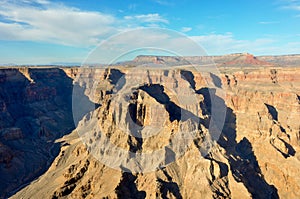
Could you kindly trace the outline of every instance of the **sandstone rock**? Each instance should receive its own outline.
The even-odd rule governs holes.
[[[300,186],[299,170],[299,110],[299,70],[295,68],[284,69],[279,67],[258,68],[263,63],[249,54],[237,54],[224,57],[214,57],[220,63],[225,63],[232,59],[241,60],[233,64],[244,64],[257,65],[257,68],[220,68],[222,73],[219,77],[214,74],[200,74],[192,70],[185,69],[160,70],[137,68],[133,74],[130,68],[100,69],[64,69],[68,76],[74,78],[74,84],[80,85],[91,101],[101,104],[83,117],[75,131],[59,140],[63,145],[60,152],[46,173],[11,198],[65,197],[72,198],[120,198],[124,197],[159,198],[300,198],[298,191]],[[215,97],[221,110],[223,106],[227,111],[224,127],[218,140],[206,142],[213,129],[208,129],[211,117],[210,97]],[[224,100],[217,96],[217,92],[208,95],[204,92],[207,87],[205,81],[215,79],[215,83],[221,82],[221,87],[227,91]],[[136,62],[150,61],[160,65],[170,62],[183,63],[183,60],[163,57],[139,57]],[[161,155],[148,161],[138,154],[156,151],[162,149]],[[150,136],[143,128],[157,124],[161,128],[159,132]],[[186,138],[181,132],[193,132],[193,139],[179,139],[176,143],[176,134]],[[111,158],[109,142],[120,149]],[[147,168],[155,164],[159,165],[152,171],[143,173],[139,168]],[[96,155],[100,155],[114,162],[114,167],[108,162],[99,161]],[[206,58],[191,58],[190,60],[204,62]],[[187,96],[196,96],[190,101],[182,100]],[[135,159],[136,155],[141,157],[140,166]],[[96,85],[93,79],[100,80]],[[207,153],[204,147],[211,148]],[[82,138],[86,144],[80,143]],[[121,173],[120,168],[127,171]],[[182,154],[176,152],[185,150]],[[129,89],[125,86],[129,84]]]

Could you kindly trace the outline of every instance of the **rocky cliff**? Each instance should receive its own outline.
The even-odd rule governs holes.
[[[293,55],[289,55],[267,56],[260,56],[259,59],[262,59],[260,60],[265,61],[278,64],[284,66],[290,66],[299,67],[300,57],[300,55],[299,54],[295,54]]]
[[[242,69],[226,67],[220,68],[222,74],[204,74],[188,68],[181,68],[166,70],[144,68],[140,69],[118,67],[109,69],[64,69],[67,79],[72,78],[75,85],[79,85],[90,102],[97,104],[94,109],[82,118],[74,131],[58,140],[62,145],[59,153],[47,172],[17,193],[11,198],[181,198],[299,198],[299,162],[300,126],[299,122],[300,106],[300,82],[299,78],[300,72],[298,68],[281,68],[277,66],[268,66]],[[0,145],[7,156],[0,160],[8,167],[8,163],[15,159],[12,147],[5,145]],[[20,132],[21,127],[15,126],[7,138],[24,136]],[[253,62],[254,56],[244,60],[260,65],[260,61]],[[45,96],[37,97],[33,94],[31,100],[43,100]],[[216,131],[220,133],[216,140],[213,135]],[[46,92],[56,94],[50,87]],[[215,86],[208,85],[206,81],[212,81]],[[227,95],[220,95],[220,87]],[[24,79],[31,85],[30,80],[24,75]],[[30,76],[33,82],[38,82],[36,78]],[[1,109],[6,110],[6,100]],[[223,121],[221,116],[224,112],[226,117]],[[164,62],[155,58],[155,62]],[[78,104],[85,104],[78,100]],[[2,114],[10,114],[6,111]]]
[[[0,165],[0,198],[8,196],[25,184],[30,182],[40,175],[45,172],[59,152],[60,145],[54,141],[74,129],[71,107],[72,79],[65,74],[63,70],[55,68],[50,69],[22,68],[16,68],[0,69]]]
[[[257,66],[255,67],[269,66],[292,67],[299,67],[300,55],[294,54],[296,55],[289,55],[267,56],[255,56],[249,53],[235,53],[233,54],[224,55],[218,56],[187,56],[183,57],[177,56],[179,57],[173,56],[153,56],[143,55],[137,56],[134,60],[126,62],[122,62],[117,65],[124,66],[134,66],[147,64],[151,63],[155,65],[178,66],[194,64],[195,65],[216,65],[222,67],[243,67],[241,68]]]

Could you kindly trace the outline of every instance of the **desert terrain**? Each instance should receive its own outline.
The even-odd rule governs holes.
[[[300,55],[272,56],[256,56],[246,53],[239,53],[222,56],[200,57],[179,57],[139,56],[133,60],[112,66],[95,68],[91,67],[37,66],[8,66],[0,68],[0,198],[171,198],[300,198],[300,153]],[[115,151],[107,142],[120,149]],[[218,70],[209,70],[213,66]]]

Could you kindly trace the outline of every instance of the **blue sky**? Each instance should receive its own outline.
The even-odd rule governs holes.
[[[248,52],[257,55],[300,54],[300,0],[268,0],[252,1],[230,0],[182,0],[178,1],[154,0],[125,0],[119,1],[97,0],[52,0],[1,0],[0,5],[0,64],[45,64],[63,62],[76,62],[81,63],[87,56],[99,43],[116,34],[137,28],[148,27],[165,28],[181,32],[204,48],[209,55],[229,54],[239,52]],[[144,35],[147,41],[148,35]]]

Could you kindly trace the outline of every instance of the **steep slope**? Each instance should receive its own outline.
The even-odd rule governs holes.
[[[220,84],[227,92],[225,99],[220,98],[215,90],[207,87],[203,75],[194,71],[180,70],[146,70],[136,71],[134,79],[143,80],[144,84],[134,84],[134,91],[130,89],[128,101],[116,97],[115,91],[121,91],[125,84],[119,84],[124,75],[126,83],[131,78],[130,69],[122,69],[98,70],[86,69],[79,74],[97,80],[101,80],[102,84],[85,84],[85,94],[99,106],[83,118],[75,131],[59,140],[63,145],[59,154],[47,172],[11,198],[169,198],[299,198],[299,162],[300,126],[299,122],[300,104],[299,100],[300,92],[299,70],[295,68],[286,69],[276,68],[255,69],[244,71],[226,68],[220,76],[209,74],[215,84]],[[212,132],[209,128],[213,111],[212,102],[217,104],[219,110],[226,110],[226,120],[219,139],[211,143],[211,150],[205,154],[205,136]],[[151,161],[139,161],[140,165],[136,165],[139,154],[162,149],[162,155]],[[174,142],[174,137],[182,131],[187,132],[194,132],[191,142],[185,143],[183,148],[179,147],[181,142]],[[186,91],[185,96],[195,96],[196,103],[191,106],[186,105],[174,95]],[[127,153],[123,153],[118,150],[113,157],[113,163],[110,158],[111,149],[104,138]],[[78,70],[64,69],[70,77],[78,77]],[[143,130],[146,125],[158,128],[158,134]],[[143,173],[141,168],[150,170]],[[96,88],[98,93],[90,92]],[[185,153],[176,153],[184,149]],[[160,165],[150,172],[155,165]]]
[[[55,144],[54,141],[74,129],[71,106],[72,83],[72,79],[68,78],[62,70],[55,68],[51,69],[17,68],[0,69],[0,145],[0,198],[7,197],[16,189],[25,184],[30,182],[38,176],[45,172],[59,152],[59,144]]]
[[[247,53],[243,54],[237,54],[237,55],[233,60],[227,61],[223,63],[222,62],[222,66],[231,67],[250,67],[248,66],[255,67],[270,66],[274,65],[274,64],[264,61],[259,60],[258,58],[251,54]]]
[[[267,181],[273,184],[278,189],[278,193],[281,198],[298,198],[298,192],[300,179],[297,174],[300,172],[298,165],[300,158],[298,153],[299,149],[300,111],[299,101],[300,87],[299,70],[296,68],[267,68],[249,72],[242,71],[224,75],[222,78],[223,85],[227,85],[227,102],[228,106],[235,110],[236,120],[237,141],[242,140],[245,136],[252,145],[253,150],[255,154],[262,173]]]

